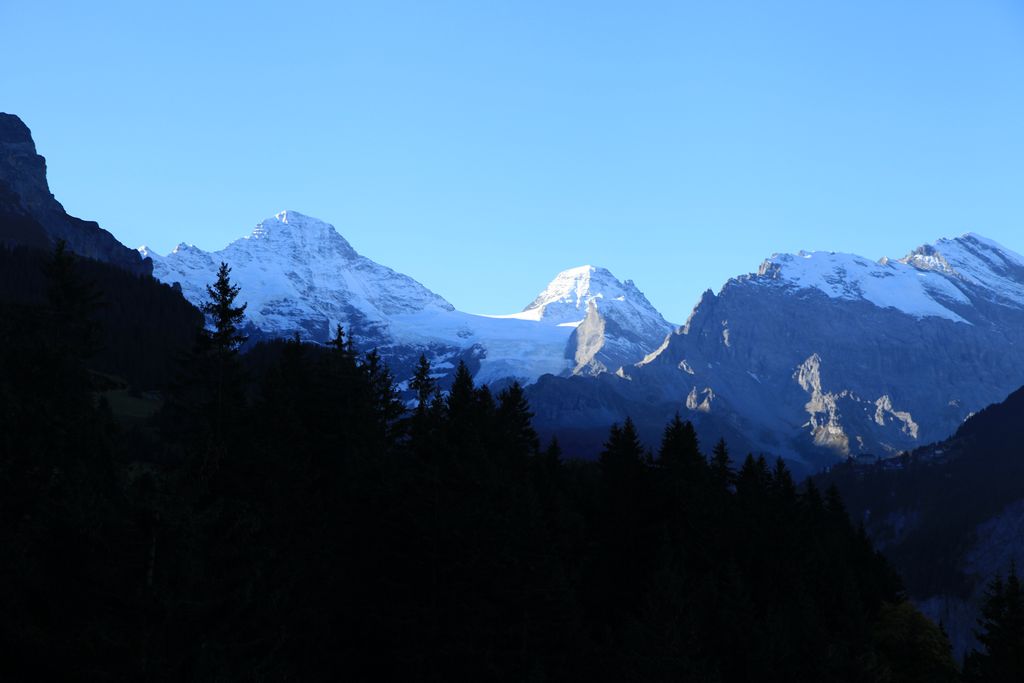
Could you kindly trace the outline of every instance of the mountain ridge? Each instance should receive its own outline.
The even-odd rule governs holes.
[[[757,271],[731,278],[718,290],[704,292],[685,324],[668,337],[662,345],[630,368],[612,389],[621,397],[603,407],[592,405],[575,417],[557,397],[557,381],[534,393],[544,429],[573,420],[597,423],[610,417],[614,404],[620,419],[659,404],[663,413],[674,409],[696,420],[713,419],[718,424],[747,436],[754,449],[800,461],[809,471],[855,454],[892,455],[950,435],[969,414],[1001,399],[1024,382],[1024,257],[974,232],[911,251],[905,262],[829,252],[802,252],[770,256]],[[594,395],[608,396],[608,387]]]
[[[564,271],[522,312],[500,315],[478,315],[457,311],[451,303],[412,279],[360,255],[331,224],[288,209],[259,223],[252,232],[211,253],[183,243],[164,257],[143,246],[139,252],[154,259],[154,276],[168,284],[179,283],[185,296],[194,303],[200,303],[220,261],[228,262],[248,304],[247,315],[253,325],[268,336],[290,336],[296,332],[311,341],[324,342],[340,323],[362,348],[379,348],[388,360],[398,359],[398,376],[403,377],[421,352],[447,377],[460,359],[472,366],[477,381],[488,382],[515,379],[529,384],[544,374],[596,373],[614,371],[648,353],[674,329],[631,282],[621,283],[607,269],[586,267]],[[559,289],[561,278],[583,276],[574,288],[580,298],[572,305]],[[543,305],[536,302],[549,294]]]
[[[64,241],[69,249],[81,256],[110,263],[137,275],[151,275],[152,264],[135,251],[120,243],[113,235],[92,221],[86,221],[69,215],[49,190],[45,157],[38,154],[30,129],[20,118],[12,114],[0,113],[0,215],[3,219],[3,227],[0,231],[0,243],[43,249],[50,248],[58,241]]]

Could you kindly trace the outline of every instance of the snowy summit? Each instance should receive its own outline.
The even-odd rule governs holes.
[[[450,303],[411,278],[361,256],[331,224],[293,211],[284,211],[259,223],[249,234],[212,253],[183,243],[164,257],[140,246],[140,253],[153,259],[155,277],[167,283],[179,282],[186,297],[197,305],[206,298],[206,285],[212,281],[221,260],[232,266],[232,278],[241,288],[249,322],[265,336],[300,336],[317,342],[326,341],[336,324],[341,324],[364,349],[379,347],[401,375],[403,364],[425,352],[442,376],[461,358],[475,366],[477,381],[494,381],[508,377],[531,383],[543,374],[568,374],[575,370],[576,327],[584,321],[590,308],[610,323],[600,346],[607,351],[618,349],[609,362],[630,364],[641,359],[673,329],[630,281],[620,282],[606,269],[586,266],[561,272],[524,312],[508,315],[475,315],[456,311]]]

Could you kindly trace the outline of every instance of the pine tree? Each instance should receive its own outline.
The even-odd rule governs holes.
[[[532,425],[533,414],[527,401],[522,387],[517,381],[500,392],[498,399],[497,417],[498,431],[510,452],[531,455],[539,451],[539,439]]]
[[[49,305],[51,334],[51,345],[59,352],[80,363],[92,357],[99,348],[99,328],[95,316],[101,304],[101,296],[93,284],[82,277],[75,255],[68,250],[63,240],[58,240],[50,261],[46,264],[47,286],[47,300]]]
[[[562,461],[562,450],[558,441],[557,437],[553,436],[549,442],[548,446],[544,450],[542,454],[545,461],[549,463],[554,467],[560,465]]]
[[[374,349],[366,354],[365,359],[361,367],[365,375],[373,401],[371,406],[375,407],[386,436],[391,436],[393,429],[402,416],[405,410],[395,385],[394,377],[387,365],[383,361],[378,351]]]
[[[335,352],[340,357],[350,361],[354,366],[356,359],[353,343],[350,336],[346,335],[341,324],[339,322],[335,327],[334,335],[327,343]]]
[[[683,480],[695,483],[702,480],[707,468],[704,458],[700,452],[696,431],[690,421],[682,421],[677,411],[673,418],[665,428],[657,460],[659,466],[668,472],[675,473]]]
[[[447,398],[447,405],[449,413],[452,419],[464,419],[469,417],[474,403],[475,391],[472,376],[464,361],[460,360]]]
[[[736,489],[737,497],[746,501],[760,501],[768,492],[770,478],[765,460],[762,456],[756,460],[752,454],[748,454],[743,463],[739,472],[736,476]]]
[[[813,477],[808,477],[805,482],[804,492],[801,497],[802,506],[812,521],[817,522],[824,509],[824,504],[820,492],[814,482]]]
[[[624,618],[629,611],[635,609],[644,590],[643,579],[658,546],[652,510],[654,505],[645,453],[632,420],[628,417],[622,425],[613,424],[599,461],[601,475],[600,530],[602,537],[602,563],[610,607],[616,619]]]
[[[208,301],[202,305],[202,310],[211,323],[213,329],[208,331],[208,337],[213,351],[219,355],[234,355],[247,338],[241,331],[241,326],[247,305],[245,303],[235,307],[235,301],[240,291],[239,287],[231,283],[230,276],[231,268],[223,261],[219,267],[216,281],[207,287]]]
[[[796,488],[790,472],[783,459],[778,457],[771,478],[771,490],[775,500],[789,507],[796,499]]]
[[[964,680],[997,683],[1006,683],[1024,680],[1024,596],[1014,562],[1012,563],[1006,581],[998,573],[988,586],[981,610],[981,617],[978,621],[979,629],[975,634],[984,651],[973,650],[965,661]]]
[[[731,467],[731,462],[727,446],[723,437],[716,444],[713,450],[711,461],[709,466],[712,483],[715,488],[720,491],[730,491],[735,479],[735,475]]]
[[[180,376],[173,386],[162,414],[165,439],[184,442],[191,451],[191,470],[197,482],[206,482],[219,468],[221,459],[228,449],[245,408],[245,393],[244,380],[238,352],[247,337],[240,331],[246,305],[234,305],[240,289],[230,281],[230,269],[226,263],[220,263],[216,282],[206,288],[209,298],[201,307],[209,325],[200,329],[194,350],[184,362]]]
[[[437,384],[431,373],[431,367],[429,362],[425,355],[421,354],[413,377],[410,382],[409,386],[415,392],[417,401],[417,413],[425,413],[429,407],[431,400],[437,389]]]
[[[475,401],[478,415],[487,425],[492,422],[497,409],[497,405],[490,389],[486,384],[483,384],[475,390]]]

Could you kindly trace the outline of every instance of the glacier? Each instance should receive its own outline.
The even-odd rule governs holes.
[[[631,281],[621,282],[606,269],[587,265],[562,271],[523,311],[510,314],[482,315],[463,312],[415,280],[360,255],[331,224],[289,209],[260,222],[249,234],[211,253],[183,243],[165,257],[144,246],[139,248],[140,255],[152,259],[155,278],[169,284],[177,283],[187,299],[197,305],[206,299],[206,286],[215,279],[220,261],[231,265],[233,281],[241,287],[240,300],[247,302],[247,320],[266,337],[289,337],[295,334],[315,342],[327,341],[336,324],[341,324],[363,349],[379,348],[388,360],[426,354],[438,368],[453,368],[455,358],[471,361],[477,382],[490,383],[511,378],[529,384],[544,374],[567,375],[580,370],[575,351],[580,328],[593,308],[608,332],[595,342],[599,360],[585,366],[587,372],[614,370],[637,361],[659,345],[676,327],[665,320]]]

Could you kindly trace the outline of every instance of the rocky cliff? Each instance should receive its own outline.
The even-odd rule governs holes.
[[[713,421],[744,436],[754,448],[804,462],[809,471],[855,454],[892,455],[948,436],[973,412],[1002,399],[1024,383],[1024,257],[978,235],[970,234],[918,248],[902,259],[874,261],[857,256],[824,252],[774,255],[754,273],[729,280],[718,293],[705,292],[688,320],[655,351],[594,395],[616,394],[616,409],[591,406],[579,411],[561,401],[557,385],[533,392],[538,412],[549,424],[604,422],[615,413],[641,414],[653,406],[676,409],[696,419]]]
[[[135,251],[126,247],[95,222],[82,220],[69,215],[50,192],[46,175],[46,160],[37,152],[30,130],[17,116],[0,113],[0,242],[48,249],[58,240],[65,241],[69,249],[81,256],[113,264],[135,274],[146,275],[151,273],[152,265]]]

